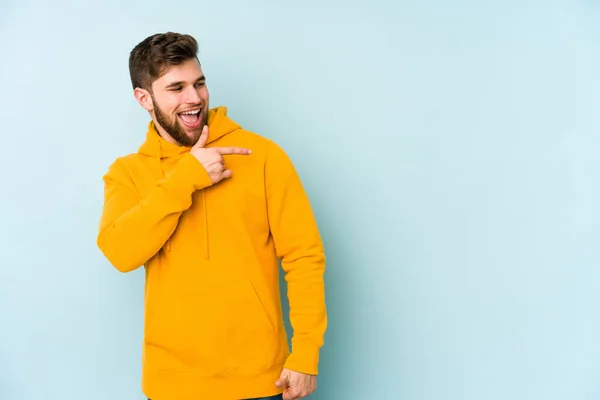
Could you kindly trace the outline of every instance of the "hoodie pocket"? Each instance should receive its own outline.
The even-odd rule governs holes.
[[[153,349],[148,349],[147,356],[156,360],[151,360],[157,369],[195,369],[206,375],[216,375],[231,369],[250,370],[270,365],[275,337],[274,328],[252,284],[248,281],[201,287],[194,291],[166,292],[153,302],[158,305],[147,325],[146,334],[146,343]]]

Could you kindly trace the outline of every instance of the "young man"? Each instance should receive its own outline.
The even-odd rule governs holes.
[[[104,177],[105,187],[104,204],[97,241],[99,248],[116,269],[124,273],[145,266],[145,323],[143,349],[143,392],[152,400],[226,400],[260,398],[300,399],[315,391],[320,349],[327,324],[323,276],[325,265],[324,249],[309,202],[296,171],[284,151],[273,142],[243,129],[228,117],[225,107],[209,108],[209,96],[197,53],[197,41],[189,35],[167,33],[150,36],[135,47],[130,54],[129,67],[135,98],[151,117],[144,142],[136,153],[117,158]],[[278,276],[279,260],[285,272],[293,331],[290,350],[282,316]]]

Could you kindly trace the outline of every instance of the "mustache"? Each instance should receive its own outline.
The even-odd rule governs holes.
[[[202,110],[206,108],[207,104],[205,103],[195,103],[190,104],[187,104],[179,107],[179,110],[181,110],[176,112],[180,112],[192,109],[199,108]]]

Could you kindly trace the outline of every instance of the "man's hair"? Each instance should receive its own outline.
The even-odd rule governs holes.
[[[134,89],[138,87],[148,90],[152,93],[151,87],[152,83],[166,73],[171,66],[179,65],[188,60],[193,58],[197,59],[198,45],[196,40],[191,35],[168,32],[167,33],[155,34],[148,37],[141,42],[131,51],[129,59],[129,68],[132,85]]]

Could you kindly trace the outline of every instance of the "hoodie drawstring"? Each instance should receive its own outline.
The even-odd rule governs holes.
[[[206,196],[206,189],[201,189],[201,200],[202,198],[201,211],[202,215],[200,217],[202,220],[202,235],[205,237],[201,246],[203,252],[204,260],[209,260],[209,251],[208,228],[207,203]],[[162,144],[159,140],[158,143],[158,155],[157,159],[158,161],[162,179],[164,179],[166,176],[165,170],[163,164],[162,155],[163,151]],[[166,242],[165,248],[167,252],[170,251],[170,245],[171,239],[169,238]]]
[[[203,205],[202,209],[203,213],[203,227],[204,233],[203,231],[204,237],[204,259],[209,261],[209,249],[208,226],[208,216],[206,196],[206,189],[202,189],[202,201]]]
[[[162,144],[159,139],[158,144],[158,161],[161,173],[162,180],[163,179],[165,178],[165,172],[163,167],[162,158]]]

